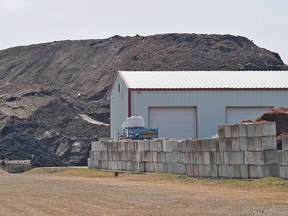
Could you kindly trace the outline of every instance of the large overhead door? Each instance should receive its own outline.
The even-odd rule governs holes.
[[[272,109],[274,107],[226,107],[226,124],[230,124],[239,123],[244,120],[254,120],[259,117],[264,113]]]
[[[163,138],[166,137],[186,137],[188,138],[197,137],[197,123],[196,118],[197,114],[196,107],[149,107],[149,115],[148,124],[150,128],[159,128],[159,137]]]

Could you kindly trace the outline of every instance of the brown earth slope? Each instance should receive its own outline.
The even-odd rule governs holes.
[[[90,147],[90,141],[99,137],[109,137],[109,103],[107,99],[118,70],[274,70],[288,70],[288,66],[284,64],[278,54],[256,46],[253,42],[244,37],[227,35],[170,34],[163,35],[126,37],[115,36],[107,39],[74,41],[63,41],[11,48],[0,51],[0,157],[7,157],[11,159],[28,159],[32,154],[36,156],[36,165],[40,166],[59,165],[85,165]]]

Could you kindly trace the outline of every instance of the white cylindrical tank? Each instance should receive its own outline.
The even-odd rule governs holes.
[[[143,128],[145,127],[144,118],[140,116],[130,116],[132,117],[127,117],[126,120],[128,128]]]

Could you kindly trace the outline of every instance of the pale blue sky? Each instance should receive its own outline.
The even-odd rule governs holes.
[[[190,33],[213,34],[228,34],[244,36],[254,41],[256,45],[270,50],[279,53],[285,63],[288,64],[288,30],[287,26],[288,16],[288,0],[282,0],[194,0],[83,0],[0,0],[0,50],[10,47],[21,45],[25,45],[58,40],[75,39],[92,39],[107,38],[117,34],[122,36],[147,35],[166,33]]]

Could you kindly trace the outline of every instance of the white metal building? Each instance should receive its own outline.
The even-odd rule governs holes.
[[[112,89],[111,96],[111,138],[118,139],[118,131],[126,117],[135,116],[142,116],[145,121],[145,127],[150,128],[159,127],[159,137],[199,137],[197,138],[210,137],[217,133],[218,125],[234,123],[237,123],[243,120],[254,120],[266,111],[270,110],[274,107],[288,107],[288,71],[160,71],[120,71]]]

